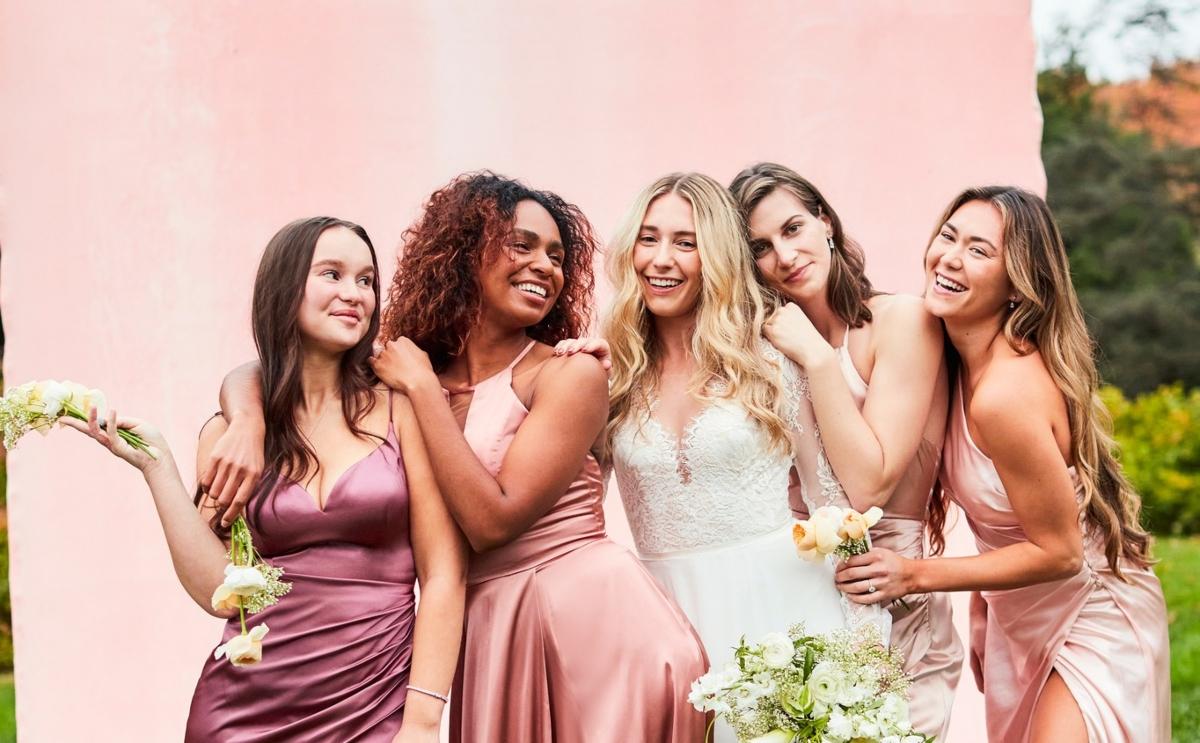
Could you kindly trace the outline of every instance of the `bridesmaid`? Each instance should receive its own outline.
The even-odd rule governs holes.
[[[845,493],[832,490],[837,505],[850,505],[861,512],[875,505],[884,509],[885,516],[872,530],[873,543],[913,559],[923,558],[925,525],[945,431],[948,389],[940,321],[925,311],[919,297],[877,293],[866,276],[862,249],[845,235],[839,216],[815,186],[790,169],[773,163],[759,163],[741,172],[729,187],[746,218],[751,248],[761,280],[785,302],[766,324],[764,333],[776,347],[805,370],[825,455],[818,465],[835,473]],[[891,646],[904,654],[906,672],[912,677],[911,718],[915,729],[944,741],[963,660],[962,646],[952,623],[948,594],[922,594],[892,606]],[[800,518],[808,517],[794,487],[791,498]]]
[[[1170,741],[1169,657],[1165,607],[1159,582],[1149,568],[1149,538],[1138,522],[1140,503],[1114,459],[1104,411],[1096,396],[1097,377],[1090,340],[1071,281],[1065,248],[1051,213],[1041,197],[1009,186],[965,190],[948,207],[926,253],[926,309],[943,320],[959,364],[947,435],[943,478],[946,494],[965,511],[981,554],[974,557],[916,561],[882,548],[850,560],[839,572],[839,586],[857,602],[884,602],[909,594],[956,590],[977,591],[972,602],[972,664],[986,703],[988,736],[992,742]]]
[[[265,437],[267,467],[246,515],[257,549],[293,586],[278,604],[248,618],[250,624],[270,627],[260,663],[244,668],[210,657],[197,683],[185,734],[186,741],[359,741],[436,743],[444,696],[457,661],[463,605],[466,548],[439,496],[416,420],[406,399],[376,384],[367,362],[380,321],[376,252],[362,227],[329,217],[295,221],[276,233],[263,255],[254,289],[253,325],[268,407]],[[111,413],[105,431],[97,423],[63,422],[89,434],[142,471],[151,490],[180,582],[201,608],[228,620],[223,637],[226,642],[241,631],[237,610],[212,610],[209,599],[223,578],[228,548],[210,526],[218,514],[208,498],[194,509],[164,438],[148,424]],[[196,471],[205,471],[214,443],[227,427],[218,414],[201,431]],[[159,450],[155,460],[108,435],[116,426],[133,430]],[[414,584],[422,586],[420,612],[414,610]]]
[[[455,681],[451,739],[470,743],[526,741],[614,741],[697,742],[704,739],[706,720],[685,701],[692,681],[705,671],[706,655],[687,620],[628,551],[607,539],[603,515],[604,480],[594,452],[603,434],[608,409],[605,371],[593,357],[556,358],[550,345],[584,330],[592,287],[593,236],[581,211],[556,196],[486,172],[461,176],[431,196],[420,219],[409,229],[383,327],[390,342],[374,364],[381,377],[411,398],[437,479],[453,514],[475,550],[469,571],[464,655]]]

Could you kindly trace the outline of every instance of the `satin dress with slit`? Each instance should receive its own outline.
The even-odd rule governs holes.
[[[971,618],[972,665],[985,701],[988,738],[995,743],[1021,743],[1029,740],[1031,718],[1042,689],[1052,671],[1058,671],[1083,715],[1089,739],[1095,743],[1168,743],[1171,739],[1169,657],[1166,610],[1160,583],[1152,571],[1121,559],[1122,580],[1109,568],[1102,539],[1081,521],[1084,540],[1084,560],[1079,572],[1068,578],[1014,589],[981,592],[983,601]],[[971,441],[959,384],[952,401],[945,451],[944,480],[949,496],[965,513],[981,554],[1027,540],[992,461]],[[1076,471],[1069,467],[1078,498],[1083,498]]]
[[[597,461],[589,454],[577,476],[552,508],[513,542],[472,556],[468,575],[463,653],[452,693],[451,740],[457,743],[700,743],[708,720],[686,702],[692,681],[705,672],[706,660],[701,643],[685,617],[628,550],[607,539],[603,512],[604,482]],[[528,411],[512,388],[513,369],[533,347],[532,342],[504,371],[473,386],[463,434],[480,461],[494,477],[501,471],[506,453]]]
[[[190,709],[185,738],[190,743],[274,743],[339,742],[389,743],[401,728],[413,643],[415,566],[410,538],[409,497],[403,459],[395,429],[390,424],[384,442],[341,474],[330,491],[323,510],[299,483],[281,481],[260,504],[251,503],[245,514],[257,549],[266,561],[285,570],[282,579],[293,585],[277,604],[247,618],[247,627],[267,624],[261,663],[240,668],[210,655],[201,672]],[[236,616],[225,626],[222,643],[241,631]]]

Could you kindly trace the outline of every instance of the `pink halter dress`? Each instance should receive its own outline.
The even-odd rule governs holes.
[[[454,686],[451,714],[451,741],[466,743],[599,743],[610,742],[699,743],[705,735],[706,719],[686,702],[691,682],[706,671],[706,657],[699,639],[687,620],[629,551],[607,539],[603,511],[604,481],[596,461],[590,454],[576,478],[555,505],[514,542],[472,557],[468,578],[464,647]],[[500,472],[508,448],[528,412],[512,388],[513,367],[534,347],[532,342],[504,371],[475,385],[463,434],[485,468],[495,476]]]
[[[1123,581],[1109,569],[1102,540],[1084,525],[1084,563],[1078,573],[1065,579],[1013,589],[981,592],[986,612],[971,617],[972,655],[978,665],[987,718],[988,739],[996,743],[1020,743],[1029,739],[1029,726],[1038,697],[1051,672],[1057,670],[1081,710],[1091,742],[1169,743],[1170,739],[1170,682],[1166,610],[1159,580],[1151,571],[1122,561]],[[945,448],[943,478],[947,493],[964,511],[981,553],[1027,540],[992,461],[971,441],[959,382],[953,398]],[[1069,470],[1081,496],[1075,469]]]

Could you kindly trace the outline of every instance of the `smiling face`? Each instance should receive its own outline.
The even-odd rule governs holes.
[[[675,193],[666,193],[654,199],[648,206],[639,230],[633,253],[633,267],[638,277],[644,303],[651,314],[657,317],[680,317],[694,312],[702,289],[701,265],[692,206],[686,199]]]
[[[941,227],[928,248],[925,257],[926,279],[924,305],[930,313],[943,319],[968,322],[1006,314],[1008,302],[1018,300],[1007,273],[1003,245],[1004,225],[1002,216],[996,206],[977,200],[967,202],[953,212]]]
[[[812,215],[799,198],[785,188],[775,188],[755,205],[748,218],[750,245],[757,265],[767,284],[791,300],[801,303],[825,296],[831,265],[831,258],[828,240],[833,232],[828,217]]]
[[[565,251],[559,229],[550,212],[534,200],[522,200],[515,208],[512,229],[505,245],[500,249],[485,252],[484,262],[479,271],[482,308],[489,317],[504,318],[505,324],[515,327],[531,327],[542,321],[552,309],[563,288]]]
[[[297,319],[302,341],[306,347],[319,349],[332,353],[343,353],[358,344],[369,330],[372,315],[376,307],[374,284],[376,277],[370,248],[359,236],[349,229],[340,226],[327,229],[317,239]]]

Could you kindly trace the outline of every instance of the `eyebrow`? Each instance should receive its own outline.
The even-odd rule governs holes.
[[[533,242],[542,242],[541,237],[535,232],[521,228],[514,228],[514,233],[524,238]],[[557,240],[551,240],[546,242],[547,250],[557,249],[566,251],[561,242]]]
[[[789,217],[782,222],[780,226],[780,230],[784,229],[796,219],[804,219],[803,215],[798,213]]]
[[[994,251],[998,250],[996,246],[990,241],[982,237],[973,235],[968,235],[968,240],[972,242],[981,242],[985,244]],[[951,222],[947,221],[944,226],[956,234],[960,231]]]
[[[341,269],[345,269],[345,263],[339,259],[329,258],[313,261],[312,268],[324,267],[327,266]],[[362,272],[363,273],[374,273],[374,267],[368,264]]]

